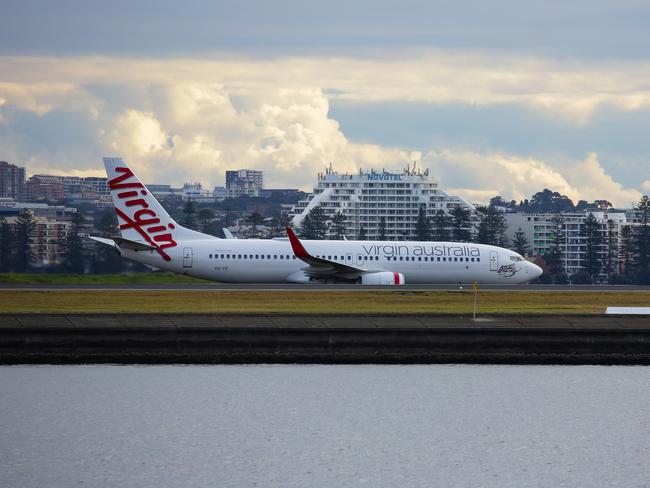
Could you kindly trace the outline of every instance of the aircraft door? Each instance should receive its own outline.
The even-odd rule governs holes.
[[[193,249],[190,247],[186,247],[184,248],[183,249],[183,268],[192,268],[193,262]]]
[[[490,251],[489,253],[490,267],[490,271],[497,271],[498,269],[498,252],[496,251]]]

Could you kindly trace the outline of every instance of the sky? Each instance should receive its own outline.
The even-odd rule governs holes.
[[[415,160],[446,188],[477,203],[498,195],[519,201],[546,187],[577,200],[607,199],[619,207],[629,207],[650,189],[650,2],[589,0],[532,2],[508,0],[482,1],[238,1],[84,1],[2,0],[0,10],[0,159],[27,166],[28,173],[103,175],[102,156],[122,156],[146,182],[178,184],[198,181],[208,188],[224,184],[225,169],[250,168],[264,170],[266,187],[313,188],[318,173],[331,163],[340,172],[374,168],[398,171]]]

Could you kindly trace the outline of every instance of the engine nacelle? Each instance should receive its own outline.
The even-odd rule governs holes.
[[[369,273],[361,275],[361,285],[404,285],[405,283],[404,275],[402,273],[392,272],[378,272],[374,273]]]

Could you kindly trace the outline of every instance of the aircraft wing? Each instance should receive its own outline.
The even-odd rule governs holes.
[[[294,253],[297,257],[309,265],[308,267],[303,269],[306,275],[316,278],[337,278],[349,280],[353,280],[364,274],[375,272],[364,269],[313,256],[307,252],[297,236],[291,228],[287,227],[286,231]]]

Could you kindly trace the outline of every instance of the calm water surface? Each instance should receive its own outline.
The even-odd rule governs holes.
[[[36,366],[0,367],[0,487],[167,487],[296,487],[398,486],[403,487],[650,486],[650,367],[480,366],[101,366]]]

